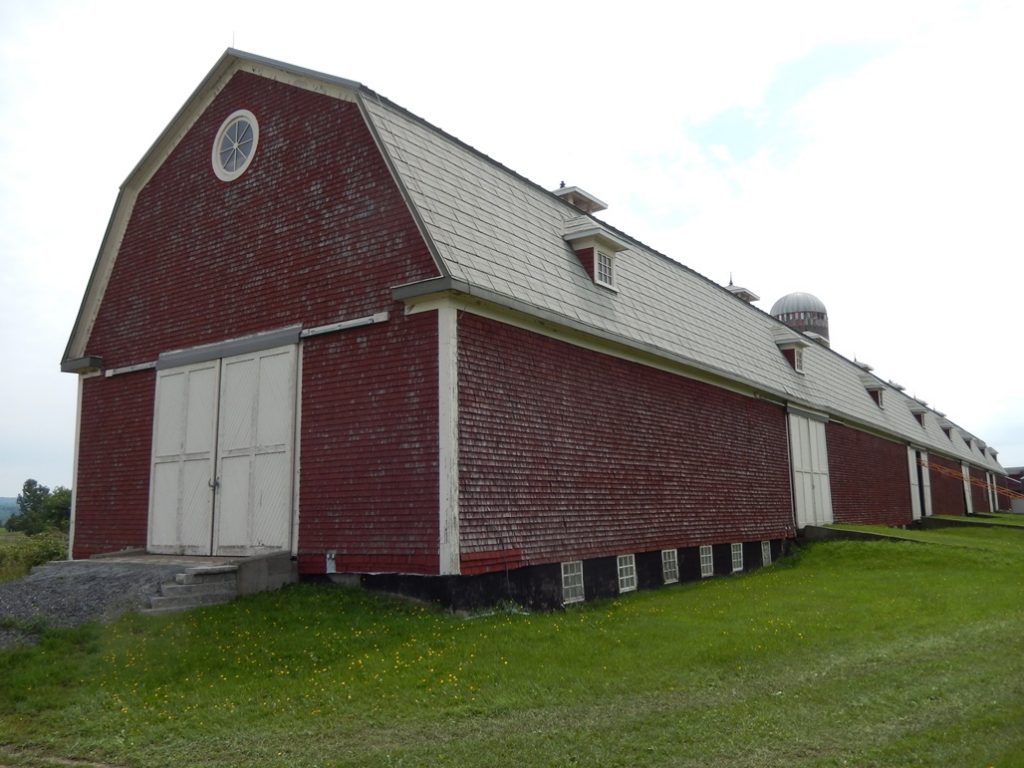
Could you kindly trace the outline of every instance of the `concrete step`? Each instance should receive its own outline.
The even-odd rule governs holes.
[[[202,606],[228,602],[238,596],[274,590],[298,581],[297,566],[287,551],[269,551],[227,564],[193,565],[174,575],[173,580],[162,584],[159,595],[150,598],[150,608],[141,611],[147,614],[159,614],[183,611]]]
[[[153,614],[183,611],[202,606],[229,602],[238,595],[238,570],[236,565],[191,566],[174,576],[174,581],[162,583],[159,594],[150,598],[150,607],[142,613]]]
[[[161,595],[166,597],[211,594],[224,594],[233,597],[237,595],[237,588],[233,581],[216,581],[214,582],[197,582],[184,584],[174,583],[168,583],[162,584],[160,589]]]
[[[237,596],[234,592],[218,590],[179,595],[166,596],[162,595],[154,596],[150,599],[151,606],[150,610],[159,609],[186,610],[206,605],[222,604],[230,601]]]
[[[200,566],[187,568],[184,572],[175,575],[175,582],[179,584],[214,583],[218,582],[225,583],[237,584],[237,575],[238,567],[234,565],[226,565],[222,566]]]

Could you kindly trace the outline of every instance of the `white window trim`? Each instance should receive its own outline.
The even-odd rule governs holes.
[[[767,566],[772,564],[771,545],[770,540],[763,540],[761,543],[762,565]]]
[[[714,575],[714,564],[713,549],[711,545],[701,545],[699,549],[700,560],[701,578],[708,578]]]
[[[662,565],[663,583],[667,584],[679,582],[679,571],[678,550],[674,549],[662,550]]]
[[[797,347],[793,349],[794,355],[793,369],[798,373],[804,373],[804,360],[803,362],[804,353],[803,348]]]
[[[583,564],[581,560],[561,562],[563,605],[585,601],[585,588],[583,576]],[[576,582],[578,576],[578,585]]]
[[[731,543],[731,557],[732,573],[742,572],[744,569],[744,564],[743,543]]]
[[[251,111],[244,109],[239,109],[232,113],[225,119],[216,133],[211,155],[213,170],[218,179],[225,182],[233,181],[246,172],[256,154],[259,142],[259,127],[257,119]],[[252,145],[248,154],[240,165],[233,170],[228,170],[223,167],[220,160],[220,151],[221,143],[229,127],[238,120],[245,120],[250,126],[253,134]]]
[[[637,590],[637,577],[635,559],[635,554],[627,554],[617,556],[617,564],[618,586],[620,594]]]
[[[615,258],[613,254],[599,248],[594,248],[594,279],[595,283],[604,287],[615,290]],[[607,272],[609,276],[608,280],[602,279],[602,257],[607,261]]]

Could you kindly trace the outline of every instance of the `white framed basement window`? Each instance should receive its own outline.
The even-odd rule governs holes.
[[[771,542],[767,540],[761,542],[761,547],[762,565],[767,566],[772,563],[771,546]]]
[[[637,581],[635,559],[635,554],[627,554],[617,556],[618,584],[620,593],[635,591],[637,587]]]
[[[713,550],[711,545],[701,545],[699,549],[701,577],[706,578],[713,576],[714,572],[714,567]]]
[[[562,584],[563,604],[581,602],[585,599],[583,576],[583,564],[581,560],[564,562],[561,564],[562,576]]]
[[[743,543],[731,543],[731,555],[732,573],[742,572],[744,567],[743,547]]]
[[[663,582],[666,584],[679,582],[678,550],[674,549],[662,550],[662,560]]]
[[[595,281],[600,285],[610,288],[614,288],[614,257],[610,254],[601,250],[597,250],[595,261]]]

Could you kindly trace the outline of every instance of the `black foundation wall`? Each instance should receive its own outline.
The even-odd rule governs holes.
[[[441,576],[433,577],[397,574],[350,574],[351,578],[367,589],[395,593],[439,604],[457,610],[474,610],[490,607],[507,601],[534,609],[548,610],[563,607],[561,563],[551,563],[495,573],[470,576]],[[617,558],[611,556],[583,560],[583,579],[586,600],[619,596]],[[635,554],[638,589],[650,589],[664,587],[661,550]],[[701,580],[699,547],[677,549],[680,582]],[[715,576],[732,574],[731,549],[730,544],[718,544],[713,546]],[[762,566],[761,543],[744,542],[744,571],[754,570]],[[776,540],[770,543],[773,563],[788,552],[788,541]]]

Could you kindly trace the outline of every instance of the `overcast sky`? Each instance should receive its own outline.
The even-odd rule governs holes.
[[[0,0],[0,347],[4,362],[0,383],[0,496],[16,496],[27,477],[51,486],[71,484],[76,392],[75,376],[59,373],[59,364],[119,186],[226,48],[231,47],[359,81],[545,187],[577,184],[609,203],[604,220],[724,285],[731,278],[759,294],[763,310],[788,291],[811,291],[828,306],[834,349],[867,362],[999,450],[1003,466],[1024,465],[1024,314],[1022,264],[1024,204],[1024,4],[1005,2],[706,2],[468,3],[92,2]]]

